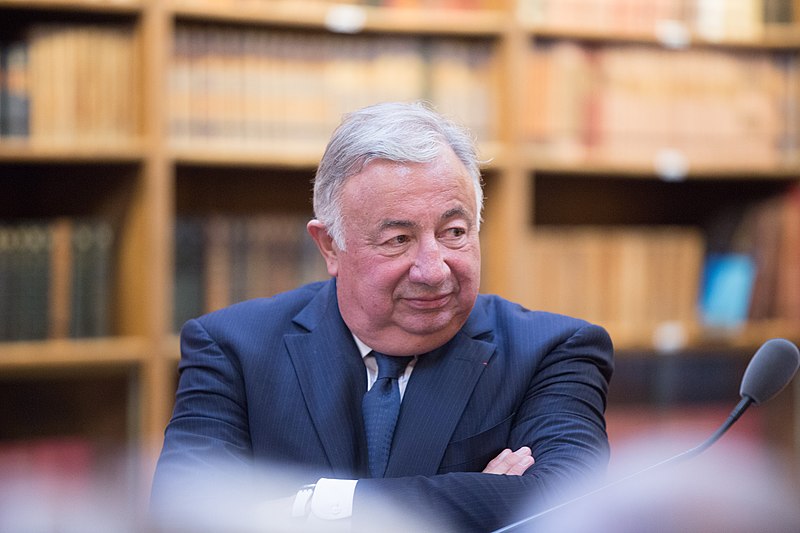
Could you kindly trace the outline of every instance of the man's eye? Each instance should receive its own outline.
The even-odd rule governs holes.
[[[409,236],[405,235],[397,235],[389,240],[387,244],[396,245],[400,245],[408,243],[410,240]]]
[[[445,234],[447,238],[459,238],[463,236],[467,233],[466,229],[461,227],[454,227],[448,229]]]

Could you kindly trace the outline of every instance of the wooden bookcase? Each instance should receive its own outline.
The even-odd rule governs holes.
[[[486,170],[483,289],[537,308],[542,303],[531,277],[544,234],[573,246],[581,238],[595,248],[629,232],[657,244],[688,230],[706,240],[713,212],[740,211],[800,184],[800,31],[796,22],[767,26],[760,35],[703,38],[687,23],[673,24],[663,33],[634,28],[626,32],[555,27],[530,18],[513,0],[488,2],[481,9],[405,9],[320,2],[176,0],[1,0],[0,13],[1,44],[24,38],[33,28],[90,26],[123,37],[104,57],[130,57],[119,71],[101,72],[89,86],[76,77],[66,89],[77,102],[68,127],[55,120],[59,103],[37,97],[53,121],[21,137],[0,136],[0,207],[4,223],[100,218],[112,224],[115,243],[109,254],[113,275],[107,290],[107,333],[94,337],[10,340],[0,343],[0,379],[4,403],[37,413],[65,410],[58,424],[14,414],[0,419],[0,442],[55,437],[71,432],[139,451],[148,478],[172,407],[178,355],[175,310],[176,225],[183,218],[282,216],[307,217],[311,215],[309,182],[337,113],[412,83],[410,96],[431,98],[444,110],[481,109],[479,117],[461,117],[478,129]],[[656,54],[668,48],[674,62],[693,49],[738,56],[776,57],[785,76],[784,143],[775,164],[694,164],[680,154],[659,165],[649,154],[635,162],[584,156],[559,157],[531,141],[525,116],[535,82],[528,78],[532,50],[565,43],[600,54],[605,49],[638,47]],[[180,39],[198,39],[223,46],[233,37],[235,67],[208,53],[202,68],[226,75],[266,76],[274,66],[248,64],[247,39],[284,52],[283,75],[307,81],[321,94],[336,94],[336,107],[315,123],[308,139],[283,122],[249,137],[248,130],[276,114],[274,103],[257,101],[254,124],[247,107],[228,95],[222,105],[203,102],[222,123],[222,134],[207,124],[196,131],[179,121],[197,119],[193,105],[180,100],[180,90],[198,93],[183,68]],[[800,319],[772,317],[724,331],[702,327],[693,308],[678,315],[630,325],[603,315],[589,317],[607,326],[616,340],[620,360],[662,352],[699,354],[724,351],[739,365],[769,336],[800,339]],[[789,426],[797,426],[793,391],[787,391],[767,418],[770,432],[795,458],[800,457],[800,443]],[[111,131],[105,123],[75,126],[87,107],[107,99],[122,107]],[[304,42],[314,42],[319,50],[351,50],[363,63],[315,63]],[[379,91],[347,100],[358,88],[347,75],[380,78],[403,73]],[[570,284],[589,287],[606,281],[598,271],[591,280],[578,270]],[[368,52],[391,40],[390,62],[378,63]],[[696,278],[688,284],[688,298],[696,298]],[[644,291],[639,297],[639,304],[659,297]],[[272,35],[283,36],[282,44],[267,44]],[[633,284],[627,274],[616,273],[619,282]],[[83,76],[91,65],[77,60]],[[575,237],[583,229],[596,237]],[[43,397],[39,403],[23,401],[30,397]],[[84,86],[83,97],[72,94]]]

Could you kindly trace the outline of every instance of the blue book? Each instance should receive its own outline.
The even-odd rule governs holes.
[[[706,325],[714,327],[730,328],[739,326],[747,320],[756,272],[755,261],[748,255],[744,254],[728,253],[730,254],[711,254],[706,259],[703,275],[700,306],[702,319]]]

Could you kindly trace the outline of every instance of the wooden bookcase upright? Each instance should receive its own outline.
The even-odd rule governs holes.
[[[783,191],[799,180],[797,136],[800,122],[796,112],[786,120],[795,135],[781,164],[766,168],[691,167],[678,183],[668,182],[649,164],[591,160],[562,160],[543,151],[528,139],[524,117],[532,82],[526,79],[532,47],[567,41],[585,48],[634,45],[659,49],[663,42],[645,33],[623,37],[573,30],[559,31],[527,23],[509,0],[485,11],[434,11],[280,2],[237,2],[189,1],[2,0],[0,6],[2,34],[21,39],[29,29],[38,26],[119,28],[128,37],[122,47],[132,54],[126,86],[115,76],[98,77],[100,86],[85,86],[90,103],[112,90],[128,108],[120,127],[110,133],[97,125],[72,130],[54,120],[59,113],[51,108],[52,121],[23,139],[0,137],[0,208],[6,221],[100,218],[110,220],[115,231],[107,332],[98,337],[10,340],[0,344],[0,396],[6,405],[23,404],[22,410],[0,416],[0,443],[52,438],[77,433],[86,440],[140,450],[148,477],[172,406],[178,353],[174,317],[176,223],[183,217],[282,215],[309,216],[309,184],[329,124],[318,125],[313,140],[289,143],[247,142],[210,136],[179,138],[174,129],[177,37],[187,28],[211,35],[251,35],[263,40],[272,32],[348,44],[395,39],[400,50],[415,49],[417,54],[392,56],[419,75],[410,93],[446,107],[456,99],[430,89],[436,73],[423,59],[443,41],[475,44],[490,51],[484,91],[481,146],[487,160],[483,288],[537,308],[537,296],[529,288],[536,235],[552,230],[589,226],[602,232],[614,228],[681,225],[704,228],[704,211],[737,206]],[[766,337],[779,336],[800,340],[800,323],[769,319],[716,338],[695,323],[682,324],[678,351],[724,348],[750,354]],[[780,55],[795,77],[788,97],[799,103],[797,80],[799,42],[796,21],[783,36],[716,43],[693,40],[691,46],[734,53]],[[616,337],[621,363],[628,351],[657,351],[650,331],[625,331]],[[463,75],[470,58],[450,64],[452,75]],[[676,213],[694,197],[713,203]],[[798,457],[798,442],[784,431],[780,436]],[[650,209],[664,200],[673,211]],[[784,401],[784,411],[797,418],[790,401]],[[351,72],[365,73],[363,64],[350,65]]]

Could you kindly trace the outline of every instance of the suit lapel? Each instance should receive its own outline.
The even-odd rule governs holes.
[[[340,316],[335,296],[335,282],[331,281],[295,319],[296,323],[308,329],[308,333],[285,335],[284,340],[293,363],[307,407],[326,455],[336,476],[349,477],[361,473],[365,452],[360,444],[363,440],[363,424],[361,420],[361,399],[366,390],[366,374],[362,358],[349,331]]]
[[[366,371],[358,349],[338,310],[335,280],[331,280],[295,318],[295,322],[308,332],[285,335],[284,340],[294,366],[308,410],[335,476],[345,478],[366,476],[366,452],[361,407],[361,402],[366,389]],[[485,313],[476,307],[462,330],[446,345],[419,358],[407,386],[395,433],[395,437],[385,477],[436,474],[447,446],[486,364],[494,354],[496,347],[490,340],[491,334],[491,324]]]
[[[495,352],[495,345],[472,337],[486,332],[483,321],[472,317],[466,326],[448,343],[441,348],[419,358],[412,373],[404,397],[385,477],[398,477],[410,475],[433,475],[437,472],[446,448],[486,364]]]

